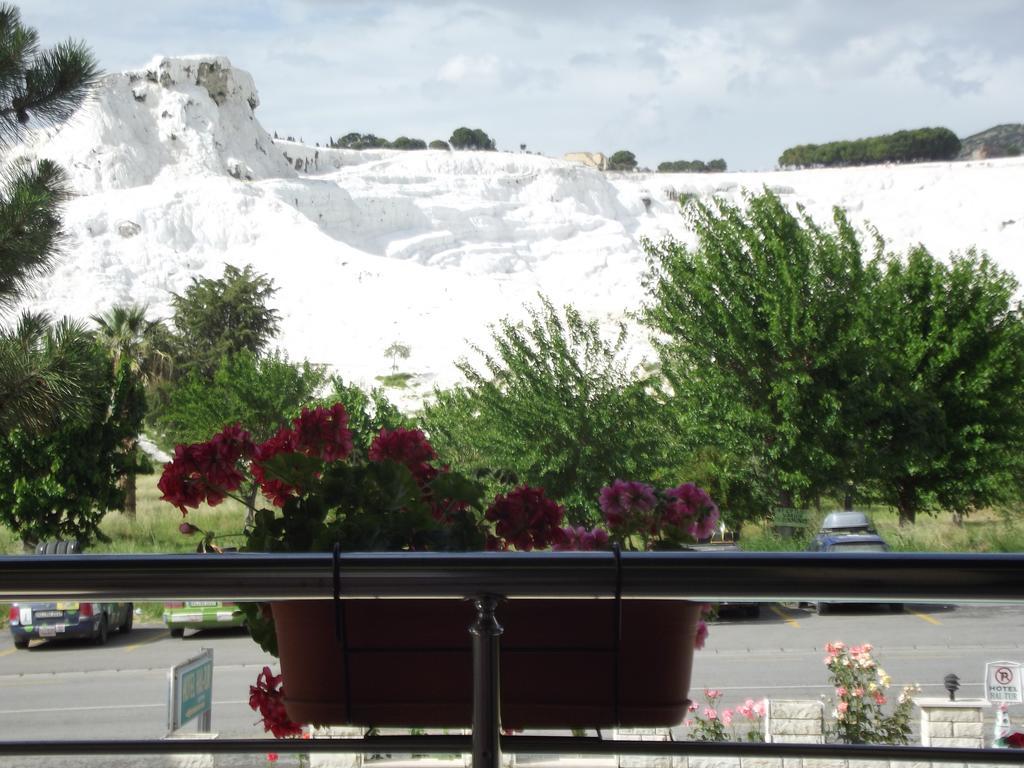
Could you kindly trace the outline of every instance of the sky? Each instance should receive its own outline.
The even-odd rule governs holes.
[[[633,151],[640,165],[654,169],[662,161],[723,158],[733,170],[770,169],[787,146],[863,137],[907,128],[946,126],[963,137],[998,124],[1024,120],[1024,0],[720,0],[714,3],[685,0],[512,0],[501,2],[411,0],[407,2],[327,0],[167,0],[157,3],[117,0],[21,0],[22,20],[38,29],[44,45],[71,37],[88,42],[106,72],[140,68],[155,55],[219,54],[253,75],[261,100],[256,115],[267,130],[317,143],[352,132],[446,140],[459,125],[484,129],[503,151],[525,148],[555,157],[571,151]]]

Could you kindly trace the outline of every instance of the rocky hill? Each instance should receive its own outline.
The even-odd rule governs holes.
[[[845,209],[858,227],[875,226],[897,252],[920,242],[940,256],[973,246],[990,253],[1001,266],[1024,276],[1024,158],[971,162],[754,173],[607,173],[575,163],[524,153],[326,149],[273,140],[258,123],[256,88],[250,76],[222,57],[158,58],[141,70],[108,76],[87,107],[59,131],[42,132],[18,151],[25,156],[50,157],[66,167],[77,194],[63,212],[68,236],[64,257],[51,276],[34,284],[27,306],[86,319],[118,302],[148,303],[152,316],[168,317],[171,292],[182,292],[193,276],[220,276],[226,263],[267,273],[279,289],[273,300],[282,317],[279,344],[293,358],[328,364],[348,380],[370,386],[391,367],[384,349],[397,340],[412,348],[403,370],[415,374],[410,389],[390,394],[411,407],[435,384],[446,386],[459,378],[453,361],[470,352],[469,341],[488,347],[488,326],[506,316],[520,317],[541,291],[557,304],[572,303],[588,316],[611,321],[625,318],[645,300],[643,239],[671,236],[692,244],[694,237],[679,209],[679,197],[742,203],[745,190],[771,189],[827,226],[834,205]],[[635,356],[650,353],[644,334],[637,332]]]
[[[960,159],[981,159],[1020,156],[1024,151],[1024,124],[1002,124],[970,136],[961,140],[961,146]]]

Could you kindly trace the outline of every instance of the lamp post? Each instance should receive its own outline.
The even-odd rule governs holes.
[[[956,701],[955,696],[956,692],[960,687],[959,679],[957,675],[953,673],[945,675],[944,682],[944,687],[949,693],[950,701]]]

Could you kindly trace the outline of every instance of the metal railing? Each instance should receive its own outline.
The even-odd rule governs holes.
[[[336,578],[340,576],[338,596],[348,599],[413,597],[476,599],[479,625],[496,598],[615,598],[674,598],[699,601],[736,600],[792,600],[964,602],[1024,602],[1024,554],[782,553],[653,552],[616,554],[608,552],[543,553],[348,553],[335,560],[331,553],[194,555],[78,555],[72,558],[0,557],[0,601],[57,599],[104,600],[226,599],[258,601],[333,598]],[[496,671],[484,657],[496,659],[498,636],[474,636],[474,724],[472,736],[398,736],[274,742],[278,753],[366,752],[435,753],[472,752],[474,767],[498,766],[501,753],[742,756],[1022,764],[1019,754],[1009,750],[908,747],[904,746],[611,741],[585,737],[501,736],[497,702]],[[265,752],[268,742],[260,739],[178,740],[0,741],[0,756]]]

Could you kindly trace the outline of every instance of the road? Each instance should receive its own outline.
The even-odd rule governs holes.
[[[823,662],[825,642],[841,640],[849,644],[873,643],[878,661],[893,678],[894,686],[917,682],[929,695],[944,695],[943,677],[953,671],[962,679],[960,697],[982,697],[984,663],[996,660],[1024,661],[1024,606],[909,606],[902,615],[881,608],[848,606],[822,617],[791,606],[765,606],[759,620],[725,616],[712,626],[707,648],[696,655],[692,688],[697,699],[705,686],[724,690],[726,707],[749,698],[818,698],[831,693]],[[28,650],[15,650],[6,632],[0,639],[0,739],[161,737],[166,733],[167,669],[206,647],[215,649],[213,729],[226,737],[251,737],[262,735],[247,704],[248,688],[264,664],[274,664],[242,631],[204,632],[173,640],[162,625],[138,626],[127,636],[112,635],[107,646],[95,647],[86,643],[38,643]]]

